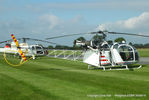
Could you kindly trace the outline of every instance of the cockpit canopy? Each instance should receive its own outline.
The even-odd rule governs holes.
[[[117,44],[113,47],[116,49],[117,49],[120,55],[124,62],[125,61],[138,61],[139,59],[138,53],[136,49],[133,47],[127,44]]]

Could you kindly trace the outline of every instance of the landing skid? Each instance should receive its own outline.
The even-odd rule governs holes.
[[[102,69],[105,71],[106,70],[129,70],[138,69],[142,67],[142,65],[136,66],[132,66],[124,65],[119,67],[107,66],[100,66],[100,67],[88,65],[88,69]],[[92,67],[93,68],[91,68],[91,67]]]

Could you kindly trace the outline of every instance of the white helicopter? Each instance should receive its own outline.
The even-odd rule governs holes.
[[[88,64],[88,68],[89,70],[92,65],[95,68],[102,68],[103,70],[110,69],[110,70],[114,69],[118,70],[125,69],[139,68],[143,67],[141,65],[133,67],[131,67],[128,65],[134,64],[138,62],[139,62],[139,55],[136,49],[132,46],[128,44],[124,41],[121,43],[115,43],[111,45],[106,41],[106,35],[109,34],[116,34],[129,35],[145,37],[149,37],[149,36],[143,35],[134,34],[128,33],[110,32],[106,31],[97,31],[99,32],[84,33],[74,34],[59,36],[56,37],[46,38],[48,41],[48,39],[52,39],[64,37],[77,35],[92,34],[98,35],[102,35],[102,37],[99,41],[99,39],[92,39],[89,43],[85,41],[80,41],[76,40],[75,43],[76,46],[80,46],[84,48],[85,48],[85,54],[84,52],[83,62]]]
[[[32,57],[34,60],[36,56],[46,56],[48,53],[48,51],[42,46],[38,44],[33,45],[29,45],[29,44],[25,42],[28,40],[37,41],[49,43],[55,44],[55,43],[43,40],[28,38],[19,38],[16,40],[19,41],[23,40],[23,42],[18,44],[18,47],[15,42],[17,42],[12,40],[14,39],[12,39],[0,42],[0,44],[5,43],[7,44],[3,47],[5,48],[0,48],[0,52],[3,53],[8,54],[12,54],[21,56],[21,52],[20,54],[19,49],[21,50],[24,56]]]

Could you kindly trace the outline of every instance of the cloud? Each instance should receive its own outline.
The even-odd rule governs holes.
[[[113,30],[117,31],[116,30],[120,31],[131,32],[138,32],[136,33],[140,32],[144,34],[148,34],[149,30],[148,28],[149,26],[149,22],[148,24],[149,20],[149,12],[145,12],[143,13],[139,16],[127,19],[128,20],[121,20],[113,23],[111,22],[99,25],[97,29],[97,30],[101,30],[101,28],[103,28],[109,30]]]
[[[18,19],[18,18],[7,21],[0,21],[0,32],[1,36],[0,39],[1,41],[6,40],[12,37],[9,36],[11,35],[9,34],[14,33],[16,37],[28,37],[35,38],[44,39],[48,37],[51,37],[60,35],[71,34],[78,33],[87,32],[93,29],[95,27],[92,25],[88,25],[85,20],[84,16],[80,15],[77,15],[72,18],[66,19],[64,19],[52,13],[48,13],[50,14],[44,14],[40,16],[38,16],[39,18],[34,19],[36,20],[30,20],[30,21],[23,19]],[[72,44],[74,39],[75,39],[80,36],[75,36],[77,37],[68,37],[66,41],[65,39],[67,38],[57,39],[51,40],[54,42],[60,43],[60,44],[64,43],[70,45]]]
[[[55,31],[59,30],[59,32],[61,31],[65,31],[66,33],[69,32],[75,32],[73,31],[77,32],[76,29],[78,30],[81,29],[81,26],[88,26],[85,24],[87,24],[84,17],[82,15],[78,15],[74,16],[74,18],[69,19],[65,20],[51,13],[50,14],[46,14],[39,17],[39,22],[41,25],[43,27],[50,31]]]
[[[60,24],[64,22],[58,17],[53,14],[47,14],[45,15],[44,15],[39,18],[42,23],[50,24],[49,25],[49,29],[53,29],[54,28]]]
[[[84,16],[80,15],[77,15],[72,19],[71,20],[72,23],[76,23],[85,22]]]
[[[132,33],[144,35],[149,35],[149,12],[145,12],[143,13],[139,16],[133,17],[126,20],[122,20],[115,22],[110,22],[101,24],[95,29],[98,30],[105,30],[117,32]],[[127,39],[128,42],[139,43],[148,43],[148,41],[149,43],[148,38],[138,37],[133,36],[117,35],[108,35],[108,38],[111,39],[115,39],[117,37],[125,37],[123,38]]]

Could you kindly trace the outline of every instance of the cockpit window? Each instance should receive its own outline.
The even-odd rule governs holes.
[[[134,60],[134,56],[133,49],[131,47],[127,46],[120,46],[119,49],[120,56],[122,57],[123,61],[133,61]]]
[[[119,48],[119,52],[128,52],[133,51],[131,47],[127,46],[120,46]]]
[[[110,49],[108,44],[104,44],[101,48],[104,50],[109,50]]]
[[[37,46],[36,45],[36,49],[43,49],[41,47]]]
[[[118,44],[115,44],[113,48],[116,49],[118,48]]]

